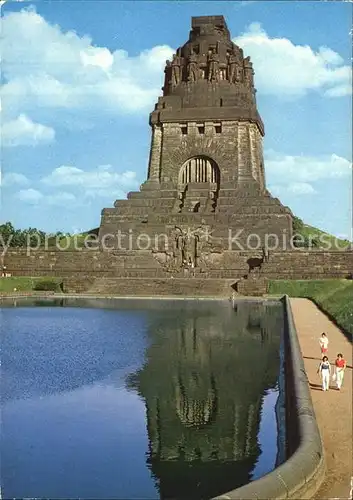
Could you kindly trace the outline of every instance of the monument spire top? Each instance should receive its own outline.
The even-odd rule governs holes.
[[[193,41],[196,38],[200,36],[214,36],[225,39],[230,42],[230,33],[227,26],[225,19],[221,14],[217,16],[204,16],[192,17],[191,24],[191,28],[190,37],[189,41]]]
[[[210,24],[221,27],[227,28],[226,22],[223,16],[224,15],[218,15],[216,16],[200,16],[192,17],[192,22],[191,20],[192,28],[193,28],[206,24],[210,25]]]

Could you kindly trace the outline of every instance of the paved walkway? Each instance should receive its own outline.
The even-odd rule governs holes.
[[[306,372],[309,380],[314,408],[325,450],[327,469],[326,479],[314,498],[318,500],[333,499],[352,499],[352,481],[353,475],[352,450],[352,345],[337,326],[332,323],[310,300],[298,298],[290,299],[295,323],[304,360]],[[324,393],[321,389],[321,382],[316,372],[320,359],[319,337],[323,331],[327,334],[329,341],[328,357],[330,362],[334,363],[337,353],[342,352],[347,362],[347,367],[341,391],[336,390],[333,381],[329,391]]]

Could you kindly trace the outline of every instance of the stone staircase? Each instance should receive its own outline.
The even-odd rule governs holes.
[[[69,278],[64,281],[64,289],[65,293],[78,293],[96,295],[102,295],[133,297],[179,296],[182,297],[212,297],[230,298],[233,292],[234,280],[219,279],[181,278],[164,278],[160,279],[144,278],[97,278],[94,280],[86,280],[79,278]]]
[[[247,279],[242,278],[235,279],[203,278],[196,274],[195,277],[184,278],[180,277],[156,278],[146,278],[136,277],[127,279],[123,277],[114,278],[102,277],[93,278],[73,277],[64,279],[63,286],[64,293],[85,294],[100,296],[141,297],[171,296],[188,297],[229,298],[236,295],[253,296],[261,296],[267,294],[267,279],[262,277],[258,278],[251,277]]]

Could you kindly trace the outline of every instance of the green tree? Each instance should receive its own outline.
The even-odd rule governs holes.
[[[304,222],[298,217],[294,216],[292,220],[292,224],[293,232],[296,233],[296,232],[300,234],[304,227]]]
[[[12,222],[7,222],[1,225],[0,226],[0,244],[1,246],[5,246],[9,245],[12,246],[12,241],[14,237],[15,231],[15,229],[11,223]]]

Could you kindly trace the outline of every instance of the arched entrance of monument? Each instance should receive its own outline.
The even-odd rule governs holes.
[[[188,159],[180,168],[178,180],[178,188],[180,203],[179,212],[185,212],[201,213],[214,212],[217,204],[217,200],[220,182],[220,173],[219,168],[215,161],[206,156],[197,156]]]

